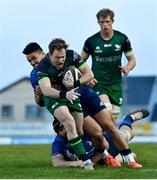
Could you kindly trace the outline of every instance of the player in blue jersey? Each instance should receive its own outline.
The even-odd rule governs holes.
[[[57,134],[53,143],[52,144],[52,162],[53,166],[58,167],[82,167],[83,165],[82,161],[78,159],[74,153],[69,147],[68,142],[66,136],[66,132],[63,126],[56,119],[53,123],[53,127],[55,131]],[[135,111],[131,113],[127,116],[124,118],[119,127],[119,133],[124,137],[127,142],[131,140],[133,138],[132,123],[143,118],[147,117],[150,113],[146,110],[142,109],[141,110]],[[104,161],[102,161],[102,157],[97,152],[94,145],[93,144],[90,136],[86,134],[85,134],[83,138],[84,147],[85,147],[87,155],[92,160],[94,164],[104,164]],[[124,157],[122,156],[121,156],[120,152],[117,148],[112,139],[108,133],[104,133],[104,136],[106,140],[107,140],[109,144],[108,151],[111,155],[121,162],[125,163],[126,162]],[[136,154],[134,154],[134,157],[136,157]]]
[[[43,50],[39,44],[35,42],[30,42],[32,43],[27,44],[25,48],[24,48],[22,53],[27,56],[26,57],[27,61],[33,66],[33,68],[30,74],[31,85],[32,85],[34,92],[35,101],[38,105],[43,106],[44,106],[44,102],[42,101],[42,97],[43,95],[40,89],[37,79],[37,75],[36,68],[38,64],[46,55]]]

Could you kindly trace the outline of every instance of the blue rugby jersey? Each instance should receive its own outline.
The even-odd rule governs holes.
[[[35,68],[33,68],[30,74],[30,78],[31,84],[33,88],[34,90],[37,85],[38,85],[37,72]]]
[[[67,158],[67,157],[69,153],[69,152],[73,154],[75,153],[70,148],[68,141],[68,140],[63,139],[61,136],[57,135],[55,138],[54,142],[52,144],[52,156],[59,154],[62,154],[65,158],[66,160]],[[86,135],[85,134],[83,138],[82,141],[83,139],[83,144],[85,148],[86,152],[88,158],[92,158],[95,155],[96,151],[94,145],[92,144],[90,136]],[[119,150],[116,147],[109,134],[108,133],[104,133],[104,136],[107,140],[109,144],[109,148],[108,152],[114,157],[118,155],[119,154]],[[70,160],[70,159],[71,158],[67,159]],[[74,160],[73,158],[72,160]]]
[[[71,160],[75,160],[74,159],[70,159],[70,157],[74,158],[70,155],[73,154],[74,154],[74,152],[70,147],[69,142],[68,144],[68,140],[65,139],[58,135],[55,138],[53,143],[52,144],[52,156],[59,154],[62,154],[63,155],[65,159]],[[92,155],[94,155],[96,151],[95,152],[95,147],[93,145],[90,140],[90,137],[88,135],[84,135],[83,139],[82,139],[84,147],[86,152],[87,158],[90,158],[94,156]]]

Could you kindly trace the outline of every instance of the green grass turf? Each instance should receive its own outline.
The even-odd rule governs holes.
[[[139,157],[138,161],[143,164],[143,169],[133,169],[129,167],[125,166],[118,168],[109,168],[102,165],[96,166],[94,171],[85,171],[84,169],[76,168],[53,168],[51,164],[51,145],[0,145],[0,179],[18,179],[16,178],[23,179],[36,179],[34,178],[43,179],[54,179],[52,178],[61,179],[109,179],[107,178],[114,179],[153,179],[157,178],[157,144],[149,143],[141,144],[132,144],[130,145],[133,150]]]

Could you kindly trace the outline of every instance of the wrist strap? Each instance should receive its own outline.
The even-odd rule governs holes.
[[[66,98],[66,93],[68,92],[61,90],[59,94],[59,97],[62,98]]]
[[[77,87],[79,87],[81,85],[80,80],[78,80],[74,82],[74,88]]]

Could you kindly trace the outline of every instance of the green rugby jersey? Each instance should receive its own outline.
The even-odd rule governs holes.
[[[81,59],[80,55],[78,55],[75,51],[71,50],[67,50],[66,57],[64,65],[62,69],[57,70],[55,66],[53,66],[49,57],[48,54],[47,54],[45,58],[43,58],[41,62],[39,64],[37,68],[37,71],[38,81],[43,78],[46,77],[50,78],[51,84],[55,84],[62,85],[63,74],[64,74],[65,69],[72,65],[73,65],[78,68],[79,68],[86,62]]]
[[[101,38],[100,32],[99,32],[88,38],[85,42],[83,49],[83,51],[92,56],[92,70],[94,74],[94,76],[98,81],[98,83],[105,85],[109,85],[117,83],[121,83],[122,75],[119,66],[121,66],[122,53],[124,52],[126,56],[132,54],[132,49],[131,44],[129,40],[126,35],[118,31],[114,30],[113,31],[113,35],[111,39],[109,40],[105,40]]]
[[[62,83],[63,76],[65,69],[72,65],[73,65],[78,68],[83,68],[84,64],[86,64],[86,62],[81,59],[80,55],[79,55],[75,52],[72,50],[67,50],[65,62],[63,68],[58,70],[53,66],[49,57],[49,55],[46,55],[46,57],[42,59],[37,68],[37,73],[38,81],[43,78],[48,77],[50,80],[52,85],[54,84],[56,85],[54,86],[59,85],[59,87],[63,88]],[[73,110],[80,112],[82,112],[82,108],[80,104],[79,100],[74,100],[72,105],[66,98],[60,99],[51,98],[46,96],[43,96],[43,98],[44,104],[49,111],[49,112],[53,114],[56,108],[61,105],[66,105]]]

